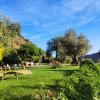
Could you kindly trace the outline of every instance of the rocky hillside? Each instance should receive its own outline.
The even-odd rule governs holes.
[[[13,41],[13,48],[18,49],[21,47],[19,46],[26,44],[26,40],[20,36],[18,35],[16,35],[13,39],[12,43]]]
[[[5,19],[1,20],[3,19],[0,19],[0,48],[3,49],[4,49],[4,54],[5,56],[9,55],[12,51],[16,51],[16,49],[20,49],[21,46],[25,44],[27,44],[25,45],[29,44],[34,47],[34,51],[36,51],[40,52],[41,51],[42,53],[42,50],[37,46],[33,43],[31,41],[27,40],[27,37],[24,38],[21,34],[21,27],[19,23],[13,22],[11,20]]]

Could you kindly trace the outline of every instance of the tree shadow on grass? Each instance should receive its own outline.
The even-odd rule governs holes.
[[[19,96],[15,96],[11,94],[11,96],[9,93],[9,96],[6,96],[6,95],[2,97],[0,97],[0,100],[37,100],[39,99],[34,99],[36,98],[31,95],[27,95]]]
[[[19,95],[21,94],[14,95],[12,91],[2,91],[2,96],[3,100],[40,100],[44,100],[42,96],[46,95],[47,94],[43,91],[47,91],[49,90],[53,92],[54,90],[56,93],[60,93],[58,92],[62,89],[60,88],[65,88],[61,86],[60,83],[61,80],[52,80],[54,81],[54,85],[48,85],[46,84],[45,86],[41,86],[41,84],[34,86],[12,86],[9,88],[15,89],[16,92],[16,89],[22,89],[23,91],[25,90],[30,91],[28,90],[33,91],[35,89],[36,89],[40,92],[38,92],[39,94],[37,95],[41,96],[37,99],[35,98],[35,94],[34,96],[31,92],[27,94],[25,94],[27,93],[23,94]],[[70,91],[66,89],[65,93],[66,95],[69,99],[70,100],[93,100],[93,93],[92,89],[90,85],[86,84],[83,82],[83,84],[82,82],[83,86],[82,88],[80,83],[79,85],[77,84],[75,88],[77,89],[75,90],[79,93],[78,94],[76,97],[75,94],[69,94]],[[54,100],[52,99],[45,99],[48,100]],[[0,96],[1,98],[1,93]]]
[[[74,72],[79,70],[67,70],[55,69],[51,69],[49,70],[41,70],[44,71],[49,71],[50,73],[50,71],[54,72],[52,71],[56,72],[61,73],[66,77],[72,74]]]
[[[49,90],[47,89],[52,90],[59,90],[57,89],[61,88],[60,83],[61,79],[57,80],[52,80],[53,82],[54,83],[50,85],[43,83],[42,85],[41,83],[38,85],[31,86],[29,85],[23,85],[15,86],[11,86],[11,88],[18,88],[31,89],[31,90],[36,89],[40,89]]]
[[[41,84],[34,86],[27,86],[29,85],[25,86],[11,86],[5,90],[4,91],[3,90],[1,95],[0,93],[0,99],[2,100],[1,98],[3,98],[3,100],[39,100],[44,100],[42,96],[46,95],[47,95],[49,90],[50,91],[53,93],[54,92],[55,93],[59,91],[61,87],[60,88],[59,81],[61,80],[52,80],[54,81],[54,85],[47,85],[49,84],[41,85]],[[31,93],[35,90],[35,89],[39,91],[37,93],[39,94],[36,94],[42,97],[39,97],[39,99],[35,99],[35,97],[36,93],[35,95]],[[19,94],[18,94],[16,90],[20,90],[23,91],[23,93],[24,93],[24,91],[25,89],[25,92],[27,92],[29,93],[27,95],[27,93],[23,94]],[[46,99],[49,100],[54,100],[52,99]],[[14,90],[15,92],[16,93],[13,92]],[[10,87],[10,92],[9,90]],[[28,91],[32,91],[30,92],[29,92]],[[1,92],[1,89],[0,91]],[[45,92],[46,91],[48,92]]]

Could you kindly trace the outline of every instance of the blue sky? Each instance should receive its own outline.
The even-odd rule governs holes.
[[[47,41],[56,36],[63,35],[67,29],[68,30],[70,28],[74,28],[78,34],[82,32],[85,36],[86,35],[89,40],[91,45],[92,45],[92,49],[88,52],[91,53],[93,53],[98,51],[100,48],[100,7],[100,0],[0,0],[0,15],[5,15],[10,17],[11,19],[20,23],[22,27],[22,35],[29,39],[30,40],[41,48],[45,50],[47,46],[47,44],[46,46]]]

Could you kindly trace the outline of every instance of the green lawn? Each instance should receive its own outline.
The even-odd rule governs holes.
[[[18,81],[17,79],[16,81],[16,77],[14,76],[6,76],[5,80],[0,80],[0,100],[28,100],[35,96],[37,95],[35,94],[42,94],[48,91],[49,90],[56,90],[57,88],[57,86],[60,81],[64,76],[69,75],[74,71],[78,69],[78,67],[76,66],[72,66],[74,67],[70,66],[63,67],[61,68],[53,69],[49,66],[45,65],[44,66],[37,68],[29,68],[31,69],[28,69],[32,71],[32,75],[31,77],[27,75],[28,76],[23,75],[25,76],[20,76]]]
[[[27,69],[32,71],[32,73],[31,77],[27,75],[19,76],[19,81],[18,79],[17,81],[15,76],[6,76],[4,80],[0,80],[0,100],[33,100],[34,95],[35,96],[38,96],[39,94],[43,95],[49,91],[56,91],[58,88],[58,84],[62,84],[61,81],[64,76],[66,76],[71,75],[76,69],[77,71],[79,67],[77,66],[67,66],[55,69],[54,69],[47,65],[42,66],[37,68],[29,68]],[[100,65],[96,65],[99,69],[100,71]]]

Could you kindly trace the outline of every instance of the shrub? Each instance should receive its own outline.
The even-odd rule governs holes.
[[[3,52],[4,52],[3,48],[0,47],[0,61],[2,61],[3,57]]]
[[[34,56],[32,57],[34,61],[34,63],[38,63],[40,59],[40,56]]]
[[[87,59],[85,61],[84,59],[81,63],[81,66],[79,70],[75,72],[70,76],[65,78],[64,81],[64,85],[63,83],[64,87],[63,90],[60,91],[69,99],[67,100],[94,100],[94,97],[98,97],[98,96],[100,93],[100,78],[99,80],[100,75],[97,71],[97,68],[95,71],[95,67],[96,68],[91,60]]]
[[[83,59],[80,63],[80,67],[82,67],[86,66],[86,67],[90,69],[88,70],[93,70],[98,71],[97,67],[95,66],[93,61],[92,60],[87,58],[88,59]]]
[[[99,60],[98,58],[97,63],[100,63],[100,59]]]
[[[21,62],[20,58],[16,52],[11,52],[10,54],[3,58],[3,60],[4,64],[19,64]]]
[[[94,66],[94,64],[92,60],[87,58],[85,59],[83,59],[80,64],[80,68],[81,67],[85,65],[87,65],[89,67]]]

